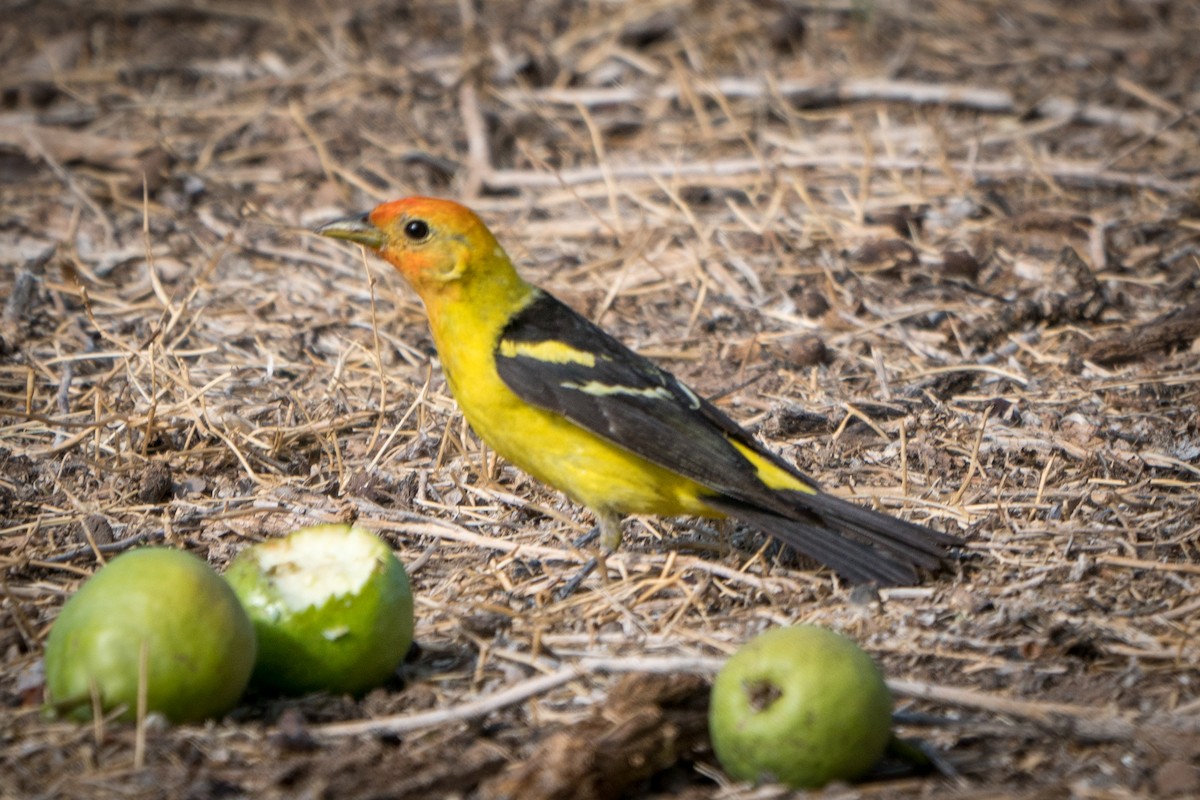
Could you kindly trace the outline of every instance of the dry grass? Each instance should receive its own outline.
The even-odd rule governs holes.
[[[651,694],[625,672],[700,672],[767,625],[817,621],[854,635],[886,666],[912,734],[938,750],[960,777],[887,777],[831,796],[1189,797],[1200,791],[1200,10],[1184,1],[1077,3],[18,3],[0,31],[0,797],[778,796],[725,783],[695,725],[693,696]],[[967,537],[970,556],[921,587],[861,594],[743,531],[638,519],[608,579],[563,600],[554,593],[587,556],[569,545],[592,521],[567,501],[482,450],[456,411],[437,367],[418,302],[388,274],[374,283],[359,255],[303,229],[334,216],[414,192],[453,196],[475,207],[524,266],[524,272],[711,396],[826,486]],[[356,519],[382,533],[411,567],[422,650],[401,681],[357,700],[250,698],[228,719],[206,727],[78,727],[39,719],[41,642],[77,583],[119,550],[151,542],[197,551],[219,568],[246,544],[313,521]],[[634,784],[604,784],[606,743],[691,730]]]

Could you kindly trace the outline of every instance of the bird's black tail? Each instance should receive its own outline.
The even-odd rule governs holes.
[[[825,493],[779,492],[777,496],[787,498],[793,512],[785,514],[729,497],[704,498],[707,504],[730,516],[743,521],[777,538],[799,552],[828,566],[851,583],[875,583],[881,585],[904,585],[917,583],[919,569],[937,569],[949,559],[948,548],[964,544],[958,538],[851,503]]]

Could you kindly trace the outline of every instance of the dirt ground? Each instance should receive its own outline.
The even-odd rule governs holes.
[[[896,696],[900,732],[939,756],[940,775],[886,768],[865,784],[827,788],[821,797],[1119,798],[1200,796],[1200,124],[1200,5],[1189,0],[818,2],[445,2],[6,1],[0,34],[0,798],[775,798],[783,789],[733,784],[717,767],[702,721],[712,665],[765,627],[814,621],[851,634],[883,664]],[[454,197],[478,209],[529,277],[690,382],[829,489],[964,537],[969,546],[952,568],[915,586],[865,593],[735,527],[654,518],[630,521],[624,551],[565,601],[555,593],[589,555],[570,546],[592,517],[479,447],[449,397],[417,300],[386,270],[307,228],[412,193]],[[388,539],[414,578],[419,649],[390,684],[363,697],[248,698],[226,719],[202,726],[80,726],[41,718],[41,652],[54,617],[82,580],[118,551],[150,543],[187,548],[220,569],[245,545],[315,521],[356,519]]]

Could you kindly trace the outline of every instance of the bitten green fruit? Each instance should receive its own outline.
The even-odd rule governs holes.
[[[733,778],[748,781],[776,781],[795,788],[817,788],[833,780],[853,780],[868,771],[882,756],[891,737],[892,700],[881,673],[871,657],[845,636],[815,625],[768,630],[739,649],[719,671],[712,689],[708,727],[714,751],[726,772]]]
[[[265,690],[294,695],[317,691],[359,694],[379,685],[392,674],[411,646],[414,626],[413,601],[407,574],[386,543],[364,528],[331,523],[298,530],[288,536],[249,547],[237,556],[225,575],[253,621],[260,645],[251,683]]]
[[[159,712],[176,724],[223,715],[235,705],[250,679],[256,648],[253,626],[229,586],[202,559],[181,550],[157,547],[132,550],[115,558],[93,576],[67,601],[50,631],[45,651],[45,674],[48,711],[81,720],[91,719],[93,689],[105,713],[124,705],[120,718],[131,721],[136,716],[139,680],[144,680],[147,712]]]

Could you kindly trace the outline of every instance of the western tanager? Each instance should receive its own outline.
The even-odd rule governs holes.
[[[623,514],[694,515],[738,518],[828,566],[852,582],[913,583],[919,568],[937,568],[957,538],[835,498],[767,449],[728,416],[669,373],[629,349],[551,295],[523,280],[494,236],[471,210],[447,200],[413,197],[383,204],[365,214],[331,222],[316,229],[318,234],[361,244],[392,264],[422,299],[448,384],[471,427],[494,450],[540,480],[554,486],[596,513],[603,549],[611,551],[620,545]]]

